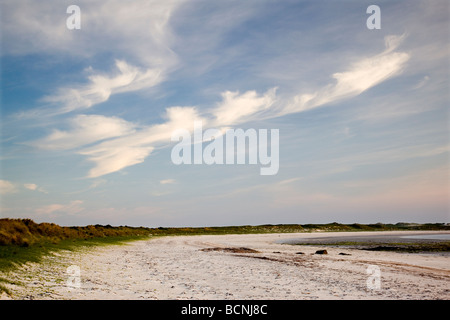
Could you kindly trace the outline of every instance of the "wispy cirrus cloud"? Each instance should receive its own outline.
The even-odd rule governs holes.
[[[169,144],[172,132],[181,128],[192,130],[191,124],[195,121],[206,120],[199,115],[198,110],[194,107],[171,107],[166,109],[165,122],[160,124],[144,126],[139,126],[116,117],[109,117],[98,115],[79,115],[69,121],[70,128],[66,130],[55,130],[49,135],[36,141],[29,142],[28,144],[42,149],[53,150],[73,150],[77,153],[87,156],[88,160],[95,163],[95,167],[90,170],[88,176],[92,178],[118,171],[126,167],[140,163],[158,146]]]
[[[24,184],[24,187],[27,189],[32,190],[34,190],[32,191],[37,190],[37,188],[38,188],[36,184],[28,183],[26,184]]]
[[[277,88],[269,89],[265,94],[259,94],[255,91],[248,91],[243,93],[227,91],[222,94],[222,99],[216,107],[202,112],[194,107],[171,107],[166,109],[165,122],[160,124],[138,127],[121,119],[112,117],[80,115],[71,121],[73,128],[69,131],[55,131],[50,135],[34,144],[42,148],[69,149],[81,147],[77,153],[87,156],[89,161],[94,162],[95,166],[89,172],[88,177],[93,178],[102,176],[142,162],[148,157],[155,148],[169,145],[171,134],[178,129],[192,130],[194,121],[202,121],[204,128],[214,126],[231,126],[257,120],[274,118],[293,113],[302,112],[313,109],[338,100],[351,98],[390,78],[400,74],[409,58],[409,54],[395,51],[405,36],[388,36],[385,40],[386,48],[382,53],[369,57],[363,58],[351,65],[347,71],[333,74],[336,83],[325,86],[312,93],[304,93],[291,97],[277,97],[276,92]],[[116,83],[129,83],[130,77],[119,78]],[[97,85],[104,84],[102,80],[92,82]],[[86,147],[87,143],[93,145]],[[109,80],[104,82],[110,84]]]
[[[136,0],[125,4],[120,0],[98,1],[81,0],[77,1],[81,14],[81,29],[75,32],[66,28],[66,20],[69,16],[65,11],[71,2],[61,2],[56,6],[53,0],[42,0],[38,2],[30,0],[19,1],[2,1],[2,41],[4,45],[2,49],[2,54],[24,55],[29,54],[66,54],[86,58],[90,58],[101,53],[113,51],[120,56],[126,56],[142,65],[150,67],[162,66],[168,67],[176,63],[176,56],[169,47],[174,38],[168,23],[173,14],[185,1],[181,0]]]
[[[222,93],[222,100],[211,112],[214,118],[213,123],[214,126],[220,126],[235,125],[247,122],[251,120],[255,120],[260,113],[269,109],[273,105],[276,100],[276,88],[272,88],[262,95],[260,95],[255,91],[248,91],[241,94],[238,92],[233,92],[229,91]]]
[[[335,83],[326,86],[312,93],[304,93],[294,96],[289,104],[283,107],[280,113],[286,114],[304,111],[319,107],[332,102],[356,96],[386,80],[399,74],[404,70],[406,63],[411,57],[408,53],[395,51],[405,37],[405,35],[398,36],[393,35],[385,37],[385,44],[386,48],[382,53],[356,61],[347,71],[335,73],[331,76],[335,79]]]
[[[164,184],[162,185],[168,184],[172,184],[176,183],[176,180],[174,179],[162,179],[164,180],[160,180],[160,184]]]
[[[17,188],[16,187],[13,183],[7,180],[0,180],[0,194],[8,194],[17,192]]]
[[[136,126],[132,123],[116,117],[108,117],[100,115],[78,115],[68,121],[69,128],[66,130],[59,130],[55,129],[51,134],[42,139],[33,142],[30,144],[41,149],[54,150],[66,150],[81,147],[93,143],[97,143],[103,140],[130,134],[136,131]]]
[[[193,107],[171,107],[166,110],[166,122],[161,124],[151,125],[143,128],[134,133],[105,141],[78,151],[79,154],[86,155],[89,161],[94,162],[95,167],[90,170],[88,176],[92,178],[118,171],[129,166],[143,162],[148,155],[157,147],[169,144],[172,132],[181,128],[192,130],[191,125],[194,121],[198,121],[203,119],[198,113],[197,109]]]
[[[57,10],[52,0],[35,1],[25,0],[19,3],[12,1],[2,2],[2,54],[22,55],[35,54],[66,55],[93,61],[93,67],[88,67],[91,73],[83,82],[60,85],[40,100],[44,105],[39,111],[31,110],[17,114],[19,118],[54,115],[90,108],[109,99],[112,95],[127,92],[131,92],[154,87],[164,81],[168,73],[175,68],[178,62],[177,56],[170,48],[174,38],[169,23],[173,13],[185,2],[181,0],[167,1],[149,0],[137,0],[124,5],[121,0],[99,1],[77,1],[81,11],[81,29],[75,32],[66,28],[65,19],[69,16],[64,14],[66,6],[62,3],[61,10]],[[96,64],[105,64],[100,60],[103,54],[107,55],[113,51],[120,58],[111,63],[108,71],[96,71]]]
[[[83,201],[81,200],[75,200],[71,201],[67,204],[52,204],[43,206],[35,209],[35,213],[39,215],[39,216],[52,217],[56,217],[61,214],[66,215],[66,214],[73,215],[83,211],[85,209],[82,207]]]
[[[153,87],[161,82],[163,78],[161,69],[144,69],[133,66],[122,60],[116,60],[115,65],[117,71],[110,74],[94,74],[88,77],[88,84],[80,85],[69,87],[59,88],[55,94],[49,95],[43,98],[42,101],[59,107],[54,111],[50,111],[51,114],[65,113],[80,109],[86,109],[108,100],[112,94],[136,91],[145,88]]]
[[[23,186],[27,189],[33,191],[38,191],[44,193],[48,193],[44,188],[40,187],[37,185],[33,183],[25,183]]]
[[[20,191],[22,187],[28,190],[34,191],[38,191],[44,193],[48,193],[45,189],[33,183],[27,183],[23,184],[23,185],[6,180],[0,180],[0,194],[9,194],[16,193]]]

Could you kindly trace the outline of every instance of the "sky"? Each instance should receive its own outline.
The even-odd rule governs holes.
[[[156,227],[328,223],[450,222],[449,112],[450,30],[448,0],[345,1],[205,0],[63,1],[1,0],[0,205],[0,218],[30,218],[37,222],[52,222],[62,225],[106,224]],[[179,143],[171,137],[178,129],[193,134],[195,122],[201,122],[203,130],[212,129],[222,133],[236,129],[273,132],[278,129],[279,138],[268,141],[271,155],[278,154],[279,170],[271,175],[259,174],[263,162],[238,164],[175,164],[171,153]],[[249,148],[231,150],[224,148],[223,153],[251,153]],[[205,148],[212,139],[183,146]],[[378,4],[380,15],[366,9],[372,4]],[[79,16],[67,8],[71,5],[79,6]],[[380,28],[367,28],[377,18]]]

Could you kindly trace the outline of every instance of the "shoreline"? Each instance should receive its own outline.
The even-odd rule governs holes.
[[[352,248],[362,250],[404,252],[430,254],[450,255],[450,231],[442,231],[414,232],[413,234],[405,233],[405,231],[390,231],[388,232],[378,232],[374,233],[370,232],[359,234],[350,232],[332,236],[302,237],[283,240],[279,242],[291,245],[310,245],[345,248],[345,249]]]
[[[375,299],[422,299],[445,300],[450,299],[450,257],[446,256],[414,253],[382,252],[345,248],[280,244],[279,241],[301,237],[305,238],[342,236],[344,232],[313,232],[307,233],[243,234],[231,235],[166,236],[132,242],[122,246],[104,246],[69,252],[59,252],[47,257],[39,264],[27,264],[15,271],[1,276],[24,285],[7,284],[15,299],[78,299],[83,300],[112,299],[157,299],[230,300],[237,299],[248,300],[271,299],[275,300],[334,299],[370,300]],[[375,290],[367,287],[369,265],[379,267],[381,288]],[[68,286],[68,278],[75,276],[66,272],[71,265],[79,267],[80,287]],[[449,233],[445,231],[399,231],[403,235],[416,235],[422,233]],[[388,235],[398,231],[367,232],[363,234]],[[317,255],[315,251],[326,248],[328,255]],[[347,233],[355,236],[355,231]],[[2,299],[9,298],[3,294]]]

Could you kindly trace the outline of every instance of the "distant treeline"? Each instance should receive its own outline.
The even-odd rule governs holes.
[[[181,228],[177,227],[166,228],[162,227],[157,228],[103,225],[96,225],[65,227],[57,225],[53,223],[36,223],[30,219],[12,219],[6,218],[0,220],[0,245],[30,246],[35,244],[48,242],[57,243],[62,240],[72,239],[77,240],[110,237],[145,236],[184,235],[217,234],[237,234],[260,233],[285,233],[302,232],[325,231],[378,231],[401,230],[450,230],[450,225],[442,223],[430,223],[424,224],[408,223],[386,224],[381,223],[371,224],[341,224],[336,222],[327,224],[290,224],[270,225],[248,226],[200,227],[185,227]]]

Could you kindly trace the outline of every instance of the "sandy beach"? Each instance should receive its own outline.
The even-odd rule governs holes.
[[[47,257],[39,264],[28,264],[16,271],[1,276],[13,281],[20,281],[22,285],[7,284],[15,299],[228,299],[267,299],[286,300],[321,299],[450,299],[450,256],[442,254],[430,254],[369,251],[347,248],[282,244],[278,242],[291,239],[323,237],[341,237],[355,233],[318,233],[181,236],[155,238],[150,240],[131,242],[127,245],[98,247],[74,252],[63,251]],[[368,269],[379,268],[379,288],[367,285],[374,273],[368,273]],[[390,235],[394,232],[364,232],[364,235]],[[314,254],[319,249],[326,249],[328,254]],[[421,232],[405,231],[404,235],[413,235]],[[11,298],[3,294],[2,299]]]

